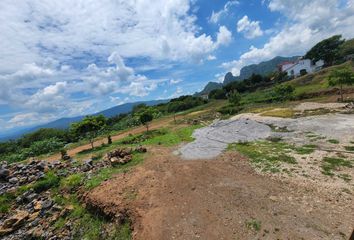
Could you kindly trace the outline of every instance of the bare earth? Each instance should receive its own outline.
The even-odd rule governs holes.
[[[110,215],[127,215],[133,220],[134,239],[265,239],[348,239],[353,228],[354,201],[352,193],[333,194],[330,190],[320,189],[314,184],[297,184],[286,179],[272,178],[257,174],[249,164],[247,159],[235,153],[225,153],[213,160],[182,160],[172,154],[173,149],[159,147],[150,149],[150,154],[144,164],[125,174],[118,175],[87,194],[86,199],[87,204]],[[246,225],[253,219],[261,224],[261,229],[257,231]]]

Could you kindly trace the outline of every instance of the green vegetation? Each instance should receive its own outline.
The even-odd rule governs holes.
[[[349,151],[353,151],[354,153],[354,146],[344,146],[345,150]]]
[[[278,141],[255,141],[257,142],[236,143],[230,144],[228,150],[235,150],[241,153],[250,158],[251,162],[255,164],[255,166],[261,169],[262,171],[279,172],[280,170],[279,168],[282,163],[296,164],[296,159],[288,154],[294,147],[284,142]]]
[[[334,144],[339,144],[339,140],[335,139],[329,139],[328,142]]]
[[[354,73],[351,69],[347,67],[342,67],[344,68],[333,69],[328,78],[329,84],[329,86],[340,86],[340,94],[341,100],[343,103],[343,85],[354,85]]]
[[[295,148],[296,153],[301,154],[309,154],[314,152],[317,147],[318,146],[314,145],[308,144],[310,145],[304,145],[300,147]]]
[[[60,188],[65,190],[67,191],[71,191],[76,188],[82,184],[84,178],[84,174],[82,173],[75,173],[77,174],[73,174],[63,179],[61,179],[60,184]]]
[[[14,194],[10,193],[5,193],[1,195],[0,196],[0,213],[6,213],[10,210],[11,206],[11,203],[15,200],[16,196]]]
[[[318,43],[308,51],[304,57],[304,58],[314,60],[312,61],[324,60],[325,64],[327,65],[331,65],[337,60],[340,58],[340,53],[339,55],[341,45],[346,41],[344,40],[343,40],[341,35],[336,35],[329,38],[323,40]]]
[[[144,125],[145,125],[145,126],[147,130],[148,133],[149,129],[149,124],[153,119],[153,114],[147,111],[145,112],[143,112],[140,116],[139,118],[141,123]]]
[[[97,116],[86,116],[82,121],[74,123],[71,125],[70,130],[72,132],[76,135],[83,137],[85,137],[90,140],[89,141],[93,150],[94,147],[93,143],[95,139],[99,134],[99,132],[103,130],[105,128],[106,124],[106,119],[103,115],[99,115]]]
[[[273,100],[276,101],[283,102],[289,100],[290,100],[293,98],[293,94],[295,89],[292,85],[286,84],[281,84],[276,86],[275,86],[273,90]]]
[[[188,96],[183,96],[170,100],[170,102],[153,106],[148,106],[144,104],[137,104],[130,113],[117,115],[107,119],[102,116],[87,116],[82,121],[75,123],[68,129],[63,130],[57,129],[41,129],[29,134],[27,134],[17,140],[11,140],[4,142],[0,142],[0,159],[10,163],[22,161],[32,157],[59,152],[63,149],[65,145],[69,144],[73,147],[90,142],[92,149],[94,140],[98,137],[111,135],[123,130],[149,122],[142,122],[140,117],[145,113],[151,114],[155,119],[172,114],[174,115],[178,112],[194,109],[204,106],[208,101],[200,97]]]
[[[45,175],[42,179],[38,181],[33,184],[33,188],[37,193],[50,189],[50,188],[59,186],[60,180],[60,179],[54,172],[50,171],[45,174]]]
[[[322,173],[326,175],[332,176],[334,175],[333,171],[338,170],[340,169],[338,168],[345,167],[352,168],[353,166],[353,165],[352,161],[341,158],[325,157],[321,166],[322,168]]]
[[[255,231],[260,231],[261,229],[261,221],[255,219],[251,219],[251,220],[246,221],[246,227]]]

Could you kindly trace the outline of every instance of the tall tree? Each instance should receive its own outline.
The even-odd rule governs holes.
[[[341,100],[343,103],[343,85],[354,85],[354,74],[352,70],[348,67],[344,67],[342,68],[336,69],[331,72],[328,78],[329,85],[332,86],[340,86],[340,92]]]
[[[322,41],[318,43],[308,51],[304,57],[307,59],[310,59],[314,61],[323,60],[324,60],[325,64],[328,65],[333,65],[334,61],[338,59],[339,57],[340,46],[346,41],[342,39],[342,35],[335,35]]]
[[[92,149],[94,148],[94,140],[98,135],[101,130],[103,130],[106,125],[106,119],[103,115],[99,115],[97,116],[86,116],[82,121],[75,123],[74,122],[71,126],[71,131],[75,134],[83,137],[87,137],[89,139]]]

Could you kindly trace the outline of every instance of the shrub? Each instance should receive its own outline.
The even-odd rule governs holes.
[[[293,86],[287,84],[283,84],[281,85],[277,85],[273,90],[273,100],[276,101],[281,101],[291,100],[293,97],[294,90],[295,90]]]

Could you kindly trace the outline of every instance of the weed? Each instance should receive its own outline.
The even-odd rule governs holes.
[[[289,130],[288,130],[286,126],[282,127],[276,126],[272,124],[267,125],[270,127],[273,132],[293,132]]]
[[[337,176],[347,182],[349,182],[351,180],[351,176],[348,174],[340,174]]]
[[[260,231],[261,227],[261,221],[255,219],[251,219],[251,220],[246,221],[246,227],[255,231]]]
[[[344,146],[344,148],[348,151],[354,151],[354,146]]]
[[[329,139],[328,142],[334,144],[339,144],[339,140],[335,139]]]
[[[341,167],[347,167],[352,168],[353,166],[352,162],[349,160],[348,160],[341,158],[326,157],[323,159],[322,168],[322,173],[325,175],[333,176],[334,175],[333,171],[336,170],[337,170]]]
[[[290,145],[284,142],[257,141],[256,142],[236,143],[229,145],[228,150],[236,150],[250,158],[251,162],[255,164],[255,166],[260,168],[263,170],[261,171],[280,172],[279,168],[281,163],[295,164],[296,162],[295,158],[286,154],[290,152],[293,147]]]
[[[317,147],[316,145],[312,145],[308,144],[310,145],[304,145],[300,147],[295,148],[295,151],[299,154],[309,154],[314,152]]]
[[[67,191],[71,191],[80,186],[83,180],[84,176],[84,174],[80,173],[75,173],[77,174],[73,174],[61,180],[60,184],[60,188],[65,190]]]
[[[10,193],[5,193],[1,195],[0,196],[0,213],[5,213],[9,212],[10,208],[12,203],[15,199],[16,198],[14,194]]]
[[[40,180],[33,184],[33,187],[34,191],[38,193],[49,189],[53,187],[57,187],[59,185],[60,179],[55,173],[50,171],[51,172],[46,173],[46,174],[43,179]]]

